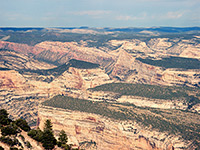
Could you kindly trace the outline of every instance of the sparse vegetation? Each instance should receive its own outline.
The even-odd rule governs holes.
[[[6,110],[5,109],[1,109],[0,112],[1,120],[0,125],[0,129],[2,136],[0,137],[0,141],[10,146],[10,149],[19,149],[11,146],[13,146],[17,145],[22,147],[22,144],[16,139],[17,135],[17,133],[21,133],[21,129],[27,132],[28,130],[28,135],[37,141],[42,143],[42,144],[44,148],[49,150],[54,148],[54,147],[57,143],[57,141],[54,136],[52,128],[51,120],[46,120],[44,129],[42,132],[39,128],[35,130],[35,129],[30,130],[30,127],[26,121],[22,119],[18,119],[14,121],[8,119],[8,114]],[[26,140],[23,135],[20,134],[18,137],[22,139],[22,140],[28,148],[31,148],[32,146],[30,142],[28,141],[24,141]],[[61,135],[62,139],[60,139],[61,142],[66,144],[66,140],[68,139],[64,138],[64,134]]]
[[[46,75],[44,76],[51,75],[52,75],[56,77],[60,75],[64,72],[70,68],[68,67],[73,67],[81,69],[89,69],[98,68],[99,66],[99,64],[96,64],[88,62],[72,59],[71,59],[68,64],[64,64],[60,66],[50,69],[44,70],[46,69],[42,70],[25,70],[27,69],[19,70],[19,71],[21,74],[29,72],[31,73],[35,73],[41,75]],[[52,80],[51,78],[50,81]]]
[[[25,144],[28,148],[32,148],[32,146],[29,141],[26,141]]]
[[[116,103],[98,102],[80,99],[75,99],[70,97],[64,96],[59,95],[47,101],[43,102],[43,105],[72,110],[103,115],[103,116],[119,120],[130,120],[135,121],[145,127],[158,130],[162,132],[167,132],[171,134],[181,134],[184,139],[189,140],[195,141],[200,149],[200,144],[198,139],[200,138],[200,115],[195,113],[185,111],[177,110],[165,110],[149,108],[144,108],[136,107],[135,105],[127,103],[127,104]]]
[[[59,136],[57,144],[59,147],[65,147],[66,144],[68,140],[68,138],[64,130],[61,130],[59,134]]]
[[[168,68],[174,68],[191,69],[200,69],[200,61],[197,59],[190,58],[176,57],[170,57],[168,58],[164,58],[161,60],[154,60],[147,58],[146,59],[138,58],[137,59],[142,62],[148,64],[161,67]]]
[[[0,141],[4,143],[10,145],[8,146],[13,146],[19,144],[19,141],[16,139],[12,139],[9,137],[1,136],[0,139]]]
[[[69,61],[69,65],[72,67],[83,69],[90,69],[97,68],[101,65],[97,64],[96,64],[89,62],[78,60],[72,59]]]
[[[7,125],[12,121],[8,118],[8,114],[6,110],[5,109],[1,109],[0,112],[0,125]]]
[[[15,122],[15,124],[23,130],[27,132],[28,131],[30,131],[30,127],[26,121],[26,120],[21,119],[17,119]]]
[[[39,128],[35,129],[37,130],[33,129],[28,132],[28,136],[29,136],[39,142],[42,142],[43,138],[43,133]]]
[[[191,98],[191,97],[188,96],[188,93],[194,92],[192,93],[197,94],[200,92],[199,89],[195,88],[180,87],[164,86],[153,85],[143,84],[138,84],[120,83],[109,83],[111,84],[107,84],[101,85],[91,89],[89,90],[98,91],[108,91],[118,93],[122,95],[130,95],[143,97],[157,99],[170,99],[168,100],[181,99],[186,100],[189,102]],[[197,103],[200,102],[197,97],[195,100]]]

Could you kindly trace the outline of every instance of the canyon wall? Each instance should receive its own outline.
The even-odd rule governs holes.
[[[148,130],[148,129],[138,125],[135,121],[124,121],[116,120],[104,117],[103,116],[89,113],[75,111],[59,109],[40,105],[39,110],[39,127],[42,128],[44,127],[44,123],[46,119],[51,119],[53,125],[53,129],[57,135],[62,128],[66,132],[69,138],[69,142],[82,148],[89,149],[95,149],[100,150],[107,149],[105,150],[114,149],[119,149],[128,150],[132,149],[137,150],[141,149],[150,150],[173,150],[171,149],[181,150],[185,149],[190,144],[180,139],[178,135],[171,135],[152,130]],[[86,144],[89,147],[85,147]]]

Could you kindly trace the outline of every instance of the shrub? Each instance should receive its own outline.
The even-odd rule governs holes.
[[[61,130],[59,134],[58,143],[58,145],[60,148],[62,144],[66,144],[68,140],[68,138],[64,130]]]
[[[15,122],[15,124],[23,130],[27,132],[28,130],[29,132],[31,128],[30,127],[26,121],[22,119],[17,119]]]
[[[8,125],[11,121],[8,117],[8,114],[6,110],[5,109],[1,109],[0,112],[0,124],[4,125]]]
[[[1,128],[2,135],[6,136],[7,135],[14,135],[22,131],[18,130],[20,129],[14,124],[10,124],[12,125],[8,125]]]
[[[13,146],[19,144],[19,141],[16,139],[12,140],[12,139],[8,137],[2,136],[1,138],[0,136],[0,141],[11,146]]]
[[[33,147],[32,146],[28,140],[26,143],[25,141],[25,145],[29,148]]]
[[[28,136],[29,136],[39,142],[42,142],[43,140],[43,132],[38,128],[37,130],[33,129],[28,132]]]

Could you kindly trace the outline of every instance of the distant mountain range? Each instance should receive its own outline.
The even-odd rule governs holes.
[[[47,29],[65,29],[70,30],[77,29],[92,30],[102,32],[137,32],[135,33],[140,32],[145,30],[146,31],[166,33],[178,33],[183,32],[200,31],[200,27],[133,27],[115,28],[107,27],[103,28],[99,28],[83,27],[52,27]],[[18,31],[38,30],[39,31],[46,29],[48,28],[38,27],[1,27],[0,30],[7,31],[7,30]]]

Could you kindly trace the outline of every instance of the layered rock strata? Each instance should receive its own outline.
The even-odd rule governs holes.
[[[62,128],[66,132],[69,138],[70,143],[77,145],[81,147],[83,143],[93,143],[93,149],[103,150],[104,149],[119,149],[128,150],[133,149],[137,150],[141,149],[152,150],[169,150],[174,149],[178,150],[185,149],[189,143],[183,141],[179,136],[174,136],[166,134],[168,133],[163,133],[146,129],[144,127],[140,126],[135,122],[127,121],[122,121],[110,119],[99,115],[81,112],[60,109],[49,107],[40,106],[39,111],[39,118],[40,122],[39,127],[42,128],[46,119],[51,119],[53,125],[53,129],[57,134]],[[82,147],[87,148],[88,147]]]

